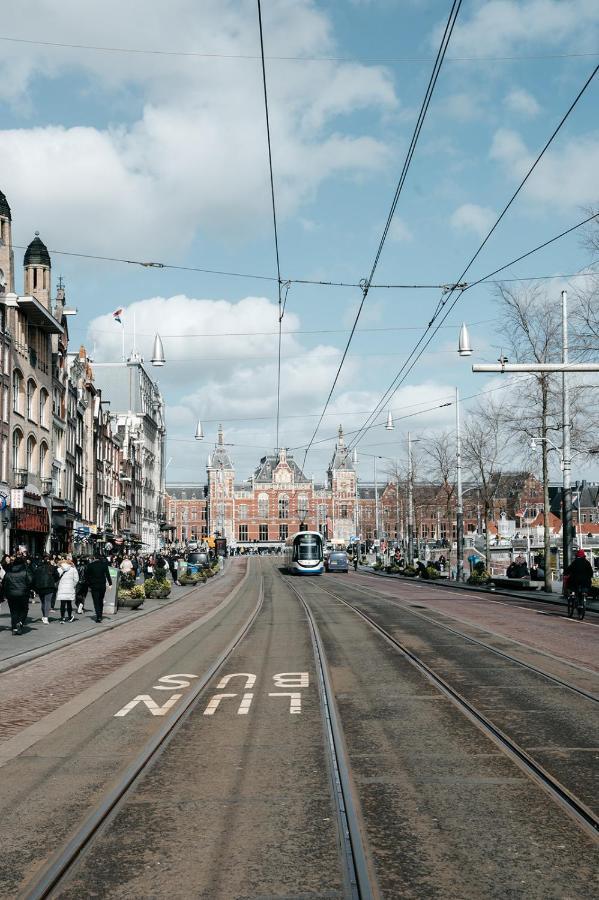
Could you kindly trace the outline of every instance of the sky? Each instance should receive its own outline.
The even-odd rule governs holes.
[[[69,322],[72,349],[84,344],[96,362],[121,359],[121,331],[111,314],[122,306],[126,348],[150,358],[154,333],[162,335],[167,365],[152,370],[167,401],[168,482],[204,481],[206,460],[221,422],[241,482],[276,444],[278,295],[256,0],[171,0],[170,4],[108,0],[23,0],[4,9],[0,39],[0,187],[11,204],[18,292],[23,251],[37,230],[52,253],[53,276],[65,279],[68,303],[79,311]],[[282,326],[279,444],[292,449],[300,465],[327,398],[363,294],[358,284],[371,270],[451,4],[437,0],[263,0],[262,13],[281,277],[290,280]],[[405,362],[444,295],[438,286],[454,283],[599,60],[599,6],[595,0],[464,0],[373,283],[436,285],[419,289],[370,289],[332,399],[305,462],[305,472],[322,482],[340,423],[349,434],[362,425]],[[373,455],[404,461],[408,427],[416,438],[454,424],[454,407],[439,408],[460,387],[464,419],[479,393],[510,399],[503,380],[470,372],[472,362],[495,361],[501,352],[495,284],[485,283],[465,292],[426,351],[358,445],[360,478],[372,479]],[[466,277],[479,278],[582,220],[588,207],[599,204],[599,76],[594,80]],[[578,231],[504,272],[502,277],[569,276],[544,280],[544,289],[558,304],[562,287],[574,291],[591,260]],[[466,361],[455,352],[461,321],[468,323],[474,354]],[[301,280],[346,282],[354,288],[297,284]],[[198,417],[203,423],[205,442],[193,441]],[[383,428],[389,407],[396,421],[392,433]],[[161,262],[168,268],[141,266],[135,262]]]

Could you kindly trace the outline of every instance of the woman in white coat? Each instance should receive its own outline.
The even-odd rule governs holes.
[[[60,574],[56,596],[60,604],[60,621],[64,623],[76,621],[73,612],[73,604],[75,603],[76,591],[76,586],[79,580],[78,573],[76,567],[72,561],[64,558],[59,561],[58,569]]]

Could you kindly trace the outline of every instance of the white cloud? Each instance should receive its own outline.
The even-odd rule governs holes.
[[[460,122],[469,122],[483,117],[485,113],[484,105],[482,99],[478,97],[471,92],[460,92],[452,94],[446,97],[443,102],[443,110],[444,114],[453,120]]]
[[[599,26],[599,9],[595,0],[494,0],[490,2],[475,4],[470,20],[458,21],[452,37],[451,49],[452,55],[472,56],[481,55],[508,55],[519,47],[559,47],[562,53],[574,45],[578,53],[585,48],[592,50],[596,48]],[[438,44],[439,32],[438,27],[432,39],[433,44]]]
[[[579,136],[548,151],[526,184],[524,196],[530,200],[565,210],[594,205],[597,201],[597,173],[599,169],[599,132]],[[499,162],[511,181],[516,182],[526,173],[534,158],[518,133],[501,128],[494,135],[490,152],[491,158]]]
[[[471,231],[479,237],[484,237],[492,225],[496,218],[496,214],[492,209],[475,204],[469,203],[462,205],[455,210],[451,217],[450,222],[451,226],[459,230]]]
[[[397,243],[411,242],[413,239],[413,235],[410,229],[407,225],[404,220],[397,216],[393,218],[388,235],[390,241]]]
[[[0,89],[19,106],[31,100],[29,88],[35,78],[78,77],[85,91],[88,77],[95,87],[90,97],[90,120],[98,99],[116,111],[132,109],[130,94],[136,97],[135,113],[108,127],[20,128],[0,133],[1,186],[13,208],[16,230],[52,232],[52,243],[104,253],[160,257],[182,252],[202,233],[252,237],[269,222],[269,188],[261,72],[257,59],[120,54],[3,43],[0,59]],[[310,65],[272,60],[268,62],[269,101],[278,212],[283,220],[312,199],[325,179],[371,175],[389,164],[389,149],[380,141],[343,127],[346,115],[365,109],[385,114],[398,106],[391,79],[382,67],[324,61]],[[75,0],[45,0],[36,7],[36,33],[72,43],[255,56],[259,51],[255,7],[226,0],[205,0],[200,17],[192,0],[179,0],[150,9],[139,0],[124,5],[113,0],[87,2],[84,18]],[[269,3],[264,22],[267,50],[283,56],[335,54],[329,18],[308,0]],[[4,33],[30,34],[27,4],[15,4],[7,12]],[[119,21],[118,41],[112,25]]]
[[[541,112],[541,107],[533,95],[523,89],[513,89],[504,99],[504,104],[509,111],[525,117],[530,118],[537,116]]]

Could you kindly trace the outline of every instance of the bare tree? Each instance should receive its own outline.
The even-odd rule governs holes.
[[[445,507],[444,511],[449,530],[453,519],[452,510],[456,487],[455,479],[456,471],[456,452],[455,433],[447,429],[429,438],[426,442],[426,448],[428,455],[428,473],[432,484],[436,487],[440,487]]]
[[[466,419],[462,441],[462,454],[464,465],[478,486],[479,495],[483,508],[485,527],[485,545],[486,565],[489,569],[490,555],[490,532],[489,528],[494,497],[498,486],[509,438],[504,427],[504,418],[502,409],[496,401],[492,401],[474,408]]]

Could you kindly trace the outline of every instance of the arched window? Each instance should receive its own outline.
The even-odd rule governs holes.
[[[49,477],[49,474],[47,469],[48,463],[48,448],[46,443],[42,442],[40,445],[39,454],[39,475],[40,479],[45,479]]]
[[[35,396],[37,387],[35,382],[33,379],[29,379],[27,383],[26,406],[26,410],[27,418],[31,420],[35,420]]]
[[[308,514],[308,497],[305,495],[298,495],[298,517],[301,519],[305,519]]]
[[[48,393],[43,387],[39,394],[39,424],[47,428],[48,426],[47,418],[48,412]]]
[[[289,516],[289,499],[287,495],[283,494],[279,496],[278,503],[278,515],[279,519],[287,519]]]
[[[27,440],[26,451],[26,468],[28,473],[33,473],[35,469],[36,453],[37,444],[34,436],[30,435]]]
[[[22,447],[23,437],[22,433],[18,428],[13,431],[12,448],[13,468],[18,469],[22,468]]]
[[[23,379],[21,374],[16,368],[13,372],[12,380],[13,400],[13,411],[17,413],[22,413],[22,408],[21,396]]]
[[[264,493],[260,493],[258,499],[258,513],[261,518],[267,518],[269,514],[269,499],[268,494]]]

